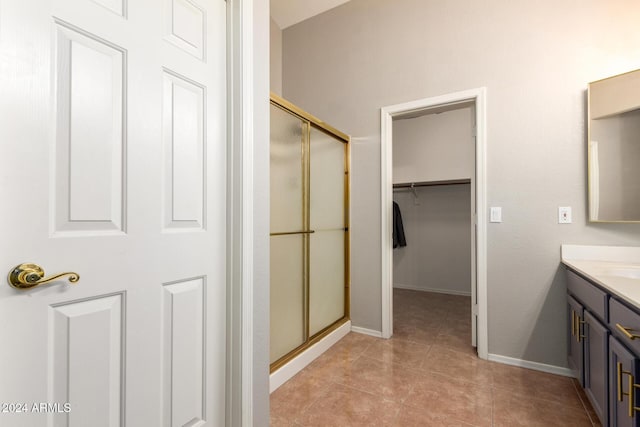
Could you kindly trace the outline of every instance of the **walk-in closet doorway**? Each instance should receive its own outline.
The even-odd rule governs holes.
[[[382,108],[381,160],[382,238],[382,334],[386,339],[393,335],[394,306],[393,302],[394,288],[416,291],[425,291],[425,295],[451,295],[466,296],[468,302],[469,330],[469,346],[477,347],[477,353],[483,360],[487,358],[486,222],[485,133],[485,89],[481,88]],[[395,198],[405,221],[407,246],[393,249],[394,212],[392,207]]]

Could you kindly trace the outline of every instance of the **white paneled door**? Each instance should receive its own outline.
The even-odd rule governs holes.
[[[224,426],[225,390],[226,53],[226,4],[224,0],[0,0],[0,188],[2,199],[0,261],[6,275],[21,263],[37,263],[45,272],[43,280],[58,273],[75,272],[81,279],[71,284],[67,276],[24,290],[14,289],[3,279],[0,285],[0,426],[143,427]],[[32,285],[39,277],[26,270],[14,278]]]

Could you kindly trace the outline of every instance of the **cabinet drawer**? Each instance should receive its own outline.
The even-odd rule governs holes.
[[[640,315],[627,307],[612,297],[610,303],[610,321],[609,325],[614,334],[619,337],[622,342],[632,349],[635,353],[640,354]],[[618,324],[623,327],[633,336],[639,336],[636,338],[632,339],[617,326]]]
[[[567,290],[590,311],[606,323],[608,319],[607,315],[608,311],[607,294],[584,279],[571,271],[567,270],[568,275]]]

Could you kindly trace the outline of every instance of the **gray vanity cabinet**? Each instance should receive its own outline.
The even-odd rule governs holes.
[[[568,270],[568,300],[570,329],[568,349],[568,359],[570,368],[573,369],[601,422],[605,426],[609,416],[609,371],[608,367],[609,339],[610,332],[606,325],[608,314],[608,297],[604,292],[573,272]]]
[[[637,390],[633,385],[633,380],[638,377],[639,358],[630,351],[615,337],[611,336],[609,349],[609,365],[610,413],[610,425],[618,427],[640,427],[640,418],[636,416],[634,406],[638,407]],[[635,398],[630,402],[631,396]],[[633,391],[630,393],[630,386]]]
[[[583,332],[584,342],[584,386],[585,392],[589,398],[596,413],[601,420],[606,420],[608,413],[608,356],[609,330],[585,309],[584,316]]]
[[[568,352],[568,363],[583,387],[603,426],[618,427],[640,427],[640,383],[640,309],[624,300],[616,293],[607,290],[571,270],[567,270],[567,297],[569,335]]]
[[[640,418],[636,415],[637,409],[640,405],[638,395],[640,391],[639,363],[640,345],[640,314],[612,296],[610,300],[610,318],[609,325],[612,331],[610,343],[609,363],[611,396],[610,397],[611,413],[610,417],[612,425],[640,427]]]
[[[568,296],[567,301],[569,325],[568,350],[568,360],[569,368],[574,371],[579,382],[584,387],[583,354],[583,346],[579,330],[580,321],[584,316],[583,314],[584,310],[581,304],[576,301],[573,297]]]

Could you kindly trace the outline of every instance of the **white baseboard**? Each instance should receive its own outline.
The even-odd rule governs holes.
[[[539,371],[574,378],[575,374],[571,369],[562,367],[524,360],[500,355],[494,354],[488,354],[488,360],[509,365],[521,367]]]
[[[352,326],[351,329],[352,332],[363,334],[375,337],[382,338],[382,333],[379,331],[369,329],[355,326]]]
[[[471,291],[461,291],[445,289],[439,289],[420,287],[410,285],[398,284],[394,283],[393,286],[394,288],[410,290],[428,292],[447,294],[454,295],[467,296],[471,296]]]
[[[270,375],[270,394],[274,391],[321,355],[337,342],[351,331],[351,321],[348,321],[333,331],[302,353],[284,365]]]

